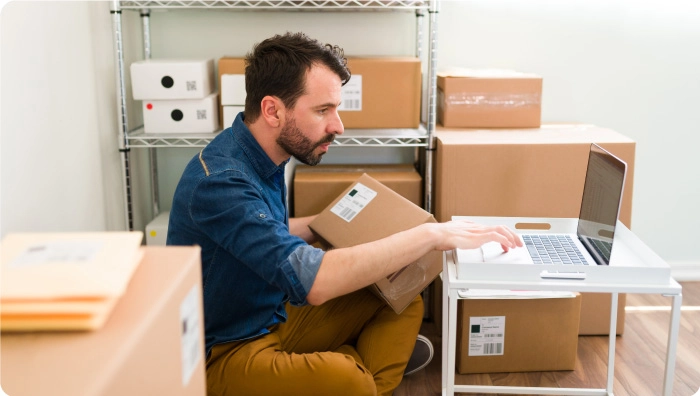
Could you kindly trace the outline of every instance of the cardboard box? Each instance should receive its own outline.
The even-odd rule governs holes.
[[[316,218],[309,226],[316,236],[328,247],[341,248],[353,246],[377,240],[428,222],[435,222],[433,216],[366,174],[363,174],[325,209]],[[370,286],[375,294],[386,301],[398,314],[442,272],[442,251],[432,251],[418,260]]]
[[[301,164],[296,166],[293,185],[293,200],[294,216],[299,217],[314,215],[318,214],[364,173],[370,176],[416,205],[422,207],[423,195],[423,187],[422,178],[413,165],[408,164],[384,165],[324,165],[310,166]]]
[[[581,308],[581,317],[578,335],[608,335],[610,327],[610,319],[612,295],[609,293],[582,293]],[[616,334],[621,336],[624,332],[625,320],[626,294],[619,292],[618,297],[617,324]]]
[[[233,81],[240,85],[240,76],[243,76],[243,84],[245,83],[245,62],[244,58],[238,57],[230,57],[226,56],[218,59],[218,75],[217,79],[222,95],[220,103],[222,107],[220,110],[220,121],[222,124],[224,129],[230,126],[233,121],[231,119],[231,123],[226,123],[225,114],[232,112],[223,108],[227,101],[240,101],[235,99],[228,100],[223,97],[223,90],[226,89],[229,91],[238,92],[239,97],[241,93],[240,88],[230,87],[230,89],[224,88],[228,85],[225,80],[230,77],[223,78],[224,75],[237,76],[239,77],[233,77]],[[245,85],[243,85],[243,99],[245,99],[246,94]],[[237,105],[244,106],[245,102],[241,103],[230,103],[230,105]]]
[[[446,127],[483,127],[494,128],[539,127],[541,120],[542,77],[535,75],[506,70],[492,70],[488,69],[476,70],[454,68],[437,74],[438,95],[437,106],[437,122]]]
[[[147,133],[210,133],[215,132],[219,129],[218,102],[218,93],[213,93],[202,99],[168,100],[146,100],[142,102],[143,110],[144,131]]]
[[[157,394],[189,396],[206,394],[204,356],[203,312],[202,308],[200,247],[145,247],[145,254],[130,283],[104,327],[99,330],[87,332],[2,333],[0,382],[4,391],[11,395],[40,395],[65,396],[82,395],[109,396]]]
[[[576,218],[579,213],[590,143],[595,142],[627,162],[628,167],[619,219],[631,229],[632,201],[635,164],[635,141],[613,130],[589,125],[544,125],[540,128],[491,130],[475,129],[437,128],[434,201],[437,221],[449,221],[453,215]],[[583,334],[609,334],[609,310],[601,309],[588,309],[590,297],[592,308],[600,302],[601,296],[589,297],[589,293],[583,293],[581,327]],[[624,330],[624,299],[620,298],[618,309],[618,335]],[[442,310],[435,307],[436,322],[440,323]]]
[[[458,307],[456,368],[459,373],[486,373],[573,370],[576,362],[581,297],[577,293],[574,298],[466,299],[459,301]]]
[[[342,102],[339,112],[342,121],[346,129],[369,128],[418,128],[420,123],[421,89],[421,64],[420,59],[411,57],[373,58],[349,57],[348,66],[352,74],[351,80],[342,88]]]
[[[130,67],[131,75],[132,95],[135,100],[163,100],[186,99],[201,99],[215,91],[214,70],[214,59],[190,60],[149,59],[133,62]]]
[[[166,244],[168,227],[169,223],[169,211],[161,213],[157,216],[150,222],[146,225],[145,229],[146,239],[146,244],[150,246],[165,246]]]

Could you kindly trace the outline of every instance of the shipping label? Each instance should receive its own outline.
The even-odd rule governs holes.
[[[352,75],[350,79],[341,89],[341,103],[337,111],[362,111],[362,75]]]
[[[201,319],[199,315],[199,288],[196,283],[180,304],[180,321],[182,361],[182,375],[183,387],[188,384],[202,356],[203,352],[199,331]]]
[[[356,215],[360,213],[367,205],[371,201],[376,197],[377,192],[367,187],[360,183],[357,183],[354,187],[331,208],[331,212],[337,215],[348,222],[352,221]]]
[[[468,356],[485,356],[504,355],[505,316],[495,316],[493,317],[470,317],[469,328],[469,347]]]

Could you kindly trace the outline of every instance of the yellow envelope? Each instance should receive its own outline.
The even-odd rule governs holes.
[[[117,298],[123,294],[140,260],[140,248],[144,233],[138,231],[125,232],[59,233],[16,233],[7,235],[0,246],[2,261],[0,276],[0,301],[29,301],[78,298]]]

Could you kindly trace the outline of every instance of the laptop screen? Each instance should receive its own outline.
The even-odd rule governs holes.
[[[626,163],[596,144],[592,144],[589,157],[577,230],[578,237],[588,249],[599,264],[609,265],[615,228],[619,213],[626,172]]]

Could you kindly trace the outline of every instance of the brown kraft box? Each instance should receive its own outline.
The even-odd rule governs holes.
[[[382,184],[367,174],[363,174],[312,221],[309,227],[326,248],[344,248],[374,241],[428,222],[436,222],[432,215]],[[432,251],[414,262],[371,285],[370,289],[392,307],[398,314],[438,276],[442,269],[442,251]]]

